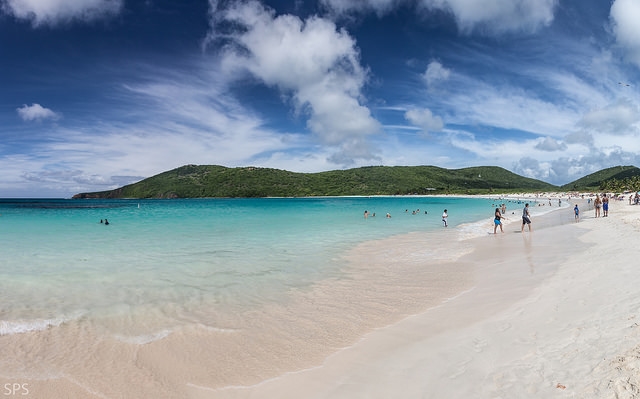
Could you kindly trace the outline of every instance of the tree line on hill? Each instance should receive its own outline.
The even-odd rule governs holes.
[[[126,186],[106,191],[76,194],[73,198],[192,198],[215,197],[284,197],[372,195],[479,194],[563,191],[622,191],[622,187],[639,188],[640,170],[634,166],[620,166],[599,171],[563,186],[556,186],[542,181],[521,176],[499,167],[489,166],[449,169],[432,166],[374,166],[314,173],[296,173],[278,169],[249,167],[230,168],[214,165],[186,165]]]

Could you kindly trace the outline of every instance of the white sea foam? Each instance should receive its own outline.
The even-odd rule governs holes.
[[[20,320],[5,321],[5,320],[0,321],[0,336],[17,334],[38,331],[42,331],[53,327],[57,327],[66,322],[67,320],[63,318],[55,318],[51,319]]]
[[[169,329],[165,329],[163,330],[148,334],[133,336],[116,335],[115,338],[122,342],[138,345],[143,345],[147,344],[164,339],[173,333],[173,331]]]
[[[209,332],[224,334],[236,333],[238,331],[234,329],[217,328],[198,323],[194,325],[188,325],[172,328],[167,328],[154,332],[148,334],[134,335],[129,336],[121,334],[115,334],[114,337],[118,340],[125,343],[137,345],[144,345],[164,339],[172,334],[195,329],[198,329]]]
[[[79,310],[58,317],[48,318],[40,318],[28,319],[24,318],[12,320],[0,320],[0,336],[33,332],[46,330],[50,328],[58,327],[73,320],[77,320],[84,316],[86,312]]]
[[[202,324],[197,324],[196,327],[209,332],[224,334],[228,334],[237,333],[238,331],[237,329],[225,328],[215,327],[209,326]]]
[[[482,236],[486,236],[487,232],[492,232],[493,224],[493,219],[484,219],[476,222],[462,224],[458,226],[458,236],[459,240],[465,240],[474,238]]]
[[[488,233],[493,233],[494,221],[493,217],[483,219],[469,223],[465,223],[458,226],[458,238],[463,241],[469,239],[484,236]],[[523,206],[515,209],[511,209],[505,214],[502,222],[503,226],[503,230],[507,231],[510,225],[516,226],[520,230],[521,215]],[[558,210],[569,208],[568,203],[563,203],[561,207],[553,206],[531,206],[530,211],[533,218],[545,215]],[[544,202],[540,202],[540,204],[545,204]]]

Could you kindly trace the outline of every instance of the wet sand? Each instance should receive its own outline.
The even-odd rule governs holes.
[[[572,206],[544,216],[534,217],[534,232],[520,233],[519,208],[505,227],[505,233],[458,241],[455,228],[427,234],[412,234],[362,244],[345,255],[352,267],[308,290],[291,290],[286,301],[249,312],[226,315],[220,330],[193,323],[160,338],[141,343],[119,341],[81,319],[45,331],[0,336],[0,344],[7,355],[0,360],[0,383],[25,385],[31,397],[76,398],[387,398],[403,391],[403,397],[533,397],[578,394],[588,397],[595,390],[603,391],[602,376],[593,374],[594,367],[608,368],[602,361],[629,353],[639,342],[596,329],[596,320],[625,319],[631,327],[640,302],[634,300],[633,251],[635,207],[620,203],[612,205],[611,218],[595,219],[585,213],[580,224],[573,223]],[[619,273],[608,273],[612,257]],[[631,221],[625,224],[618,216],[623,212]],[[621,296],[604,295],[610,290],[625,294]],[[604,238],[595,252],[592,242]],[[487,219],[486,232],[492,232],[491,219]],[[577,344],[587,341],[594,343],[583,347]],[[635,369],[628,361],[623,367]]]
[[[510,225],[503,236],[478,238],[475,252],[459,261],[473,263],[477,271],[474,288],[441,305],[369,334],[356,344],[329,357],[320,367],[289,374],[249,387],[226,389],[204,397],[227,398],[384,398],[401,396],[405,398],[505,398],[509,397],[526,398],[555,397],[564,398],[640,398],[640,275],[637,271],[635,243],[640,232],[640,208],[620,202],[612,204],[609,218],[593,218],[593,211],[583,212],[580,223],[572,223],[572,207],[549,215],[550,219],[534,221],[534,233],[521,234],[517,225]]]
[[[292,288],[282,303],[272,303],[251,311],[231,312],[216,315],[216,324],[222,327],[213,329],[198,323],[189,323],[170,333],[138,342],[119,339],[104,328],[104,321],[98,326],[86,318],[66,322],[41,331],[0,336],[0,345],[5,349],[0,364],[0,383],[26,385],[31,397],[62,398],[111,398],[118,397],[153,398],[180,398],[213,395],[214,390],[228,386],[250,385],[294,371],[321,365],[326,357],[355,343],[366,333],[438,304],[472,286],[472,275],[465,265],[454,263],[442,268],[442,263],[448,263],[473,249],[467,243],[444,251],[446,242],[455,239],[456,232],[452,229],[432,237],[432,246],[423,246],[425,237],[420,234],[404,235],[389,240],[368,242],[343,255],[351,266],[329,279],[319,282],[308,289]],[[435,241],[441,240],[443,245],[441,249],[428,249],[437,246]],[[114,320],[115,324],[126,322]]]

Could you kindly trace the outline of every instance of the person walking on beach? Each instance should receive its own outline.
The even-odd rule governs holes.
[[[447,227],[448,225],[448,218],[447,209],[445,209],[442,215],[442,219],[444,227]]]
[[[505,218],[502,215],[501,210],[500,208],[496,208],[494,216],[494,234],[496,234],[497,228],[499,225],[501,232],[502,233],[503,233],[503,229],[501,219]]]
[[[608,217],[609,201],[609,200],[606,194],[603,194],[602,203],[603,213],[603,217]]]
[[[602,205],[602,201],[599,196],[597,193],[594,201],[595,211],[595,218],[600,217],[600,209]]]
[[[529,208],[529,204],[527,203],[526,203],[524,209],[523,207],[522,221],[522,225],[521,232],[524,232],[524,228],[526,224],[527,225],[530,232],[531,232],[531,224]]]
[[[577,203],[574,208],[574,217],[576,222],[580,221],[579,220],[579,208]]]

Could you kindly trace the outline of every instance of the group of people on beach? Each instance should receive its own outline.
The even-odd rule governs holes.
[[[495,209],[494,218],[494,235],[497,231],[498,226],[503,234],[503,228],[502,219],[507,219],[503,215],[504,211],[506,208],[503,203],[503,206]],[[528,230],[531,232],[532,231],[531,226],[531,221],[529,209],[529,205],[530,204],[526,203],[523,209],[522,216],[522,223],[521,232],[525,232],[524,231],[525,226],[528,226]]]
[[[609,204],[609,200],[606,194],[602,194],[602,199],[597,193],[596,196],[594,200],[595,212],[595,216],[596,218],[601,216],[601,207],[602,209],[602,216],[604,217],[608,217]]]
[[[502,215],[506,210],[506,205],[502,203],[501,207],[496,208],[494,216],[494,234],[496,234],[498,226],[502,233],[503,231],[502,219],[507,219]],[[529,209],[529,205],[530,204],[526,203],[523,209],[522,218],[522,226],[521,231],[524,232],[525,226],[528,226],[529,231],[531,231],[531,222]],[[448,210],[444,209],[442,216],[443,227],[448,227]],[[366,219],[371,216],[375,218],[375,213],[371,214],[366,209],[364,212],[364,218]],[[387,213],[385,218],[391,218],[391,214]],[[419,213],[419,208],[417,211],[413,211],[412,214],[416,214]],[[408,210],[404,211],[408,213]],[[424,212],[427,214],[427,211]]]
[[[609,199],[605,193],[601,196],[597,193],[594,200],[595,213],[595,217],[608,217],[609,205]],[[507,218],[503,215],[506,213],[506,204],[501,204],[500,206],[495,208],[494,219],[494,229],[493,233],[496,234],[499,227],[501,232],[504,232],[502,220]],[[532,229],[532,224],[529,203],[525,203],[522,213],[522,219],[521,232],[524,232],[526,226],[531,233]],[[448,210],[444,209],[442,216],[443,227],[448,227]],[[573,207],[575,221],[578,222],[580,217],[580,210],[578,204]],[[371,214],[365,210],[364,217],[375,216],[375,213]],[[411,213],[413,214],[417,214],[421,211],[419,209]],[[388,212],[385,217],[390,219],[391,215]],[[561,201],[559,198],[558,202],[558,206],[561,206]],[[549,201],[549,205],[551,205],[551,201]],[[426,210],[424,213],[427,214]]]
[[[593,202],[595,210],[595,217],[609,217],[609,202],[610,198],[605,194],[596,194]],[[505,203],[495,208],[494,219],[494,229],[493,233],[496,234],[498,228],[504,233],[502,220],[505,219],[506,207]],[[522,219],[521,232],[524,232],[526,226],[531,233],[532,229],[531,215],[529,208],[529,203],[525,203],[522,213]],[[640,194],[629,195],[629,204],[636,204],[640,203]],[[444,209],[442,216],[443,227],[448,227],[448,210]],[[580,210],[578,204],[573,207],[575,221],[578,222],[580,218]],[[375,216],[374,212],[372,216],[366,210],[363,217]],[[561,207],[562,200],[558,198],[558,206]],[[421,210],[412,211],[412,214],[418,214]],[[390,218],[391,216],[388,212],[385,217]],[[588,199],[587,204],[591,204],[591,199]],[[551,206],[551,200],[549,200],[549,206]],[[423,213],[427,214],[427,210]]]

